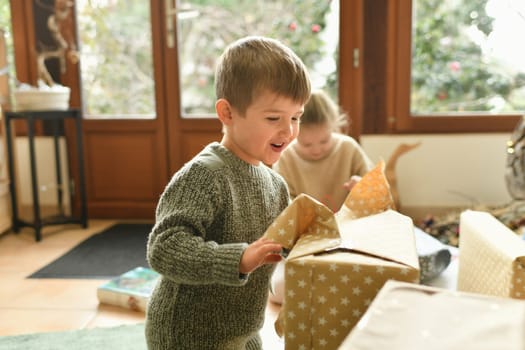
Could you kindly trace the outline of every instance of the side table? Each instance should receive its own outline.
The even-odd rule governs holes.
[[[71,223],[81,224],[83,228],[87,228],[87,210],[85,184],[82,132],[82,116],[81,111],[73,108],[68,110],[24,111],[14,112],[6,111],[4,115],[5,119],[5,125],[9,174],[12,211],[12,230],[17,233],[21,227],[34,227],[36,241],[42,240],[41,229],[45,226]],[[59,215],[43,218],[41,217],[34,141],[36,120],[46,120],[51,122],[53,126],[53,131],[56,180]],[[10,122],[17,119],[26,120],[27,126],[31,177],[31,183],[33,202],[33,221],[22,220],[19,216],[17,204],[16,179],[14,165],[13,142]],[[63,205],[63,181],[61,173],[61,166],[59,140],[61,122],[69,118],[75,120],[76,138],[76,148],[78,163],[79,183],[74,186],[80,197],[80,216],[65,215]]]

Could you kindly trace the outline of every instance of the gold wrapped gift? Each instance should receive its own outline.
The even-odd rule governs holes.
[[[419,279],[419,268],[413,233],[413,225],[411,219],[396,212],[389,210],[382,213],[354,220],[341,225],[341,245],[335,249],[316,250],[307,248],[316,242],[315,235],[306,234],[300,238],[285,262],[285,292],[284,301],[280,316],[286,349],[335,349],[358,321],[385,282],[390,279],[418,283]]]
[[[461,213],[460,220],[458,281],[457,286],[458,290],[495,296],[525,299],[525,242],[512,231],[488,212],[468,210]]]

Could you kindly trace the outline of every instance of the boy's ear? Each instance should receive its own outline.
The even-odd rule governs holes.
[[[232,117],[232,110],[231,106],[227,100],[225,99],[218,99],[215,106],[216,108],[216,112],[219,119],[224,125],[228,125],[231,123]]]

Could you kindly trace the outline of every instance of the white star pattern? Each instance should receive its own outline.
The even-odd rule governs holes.
[[[303,280],[299,280],[301,281],[298,281],[298,286],[301,288],[305,288],[306,284],[307,283]]]
[[[352,289],[352,293],[355,295],[360,295],[361,293],[361,289],[358,287],[353,287]]]
[[[306,309],[306,303],[302,301],[298,303],[298,305],[299,309],[303,310]]]
[[[344,306],[350,305],[349,304],[349,299],[346,297],[344,297],[342,298],[340,303]]]
[[[339,333],[336,329],[331,329],[330,332],[330,336],[335,337],[337,337]]]
[[[286,234],[286,230],[282,228],[281,227],[278,231],[278,233],[280,236],[284,236]]]
[[[365,284],[368,285],[372,284],[373,283],[373,279],[369,276],[366,276],[364,280]]]
[[[350,280],[348,276],[347,275],[343,275],[342,277],[341,275],[340,281],[345,284],[348,284],[349,280]]]

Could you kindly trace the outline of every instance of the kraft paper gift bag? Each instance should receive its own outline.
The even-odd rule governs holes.
[[[384,283],[389,279],[394,279],[418,283],[419,279],[419,268],[411,219],[385,207],[386,201],[376,201],[377,206],[367,211],[373,215],[359,216],[364,212],[350,209],[341,217],[334,215],[327,207],[305,194],[297,197],[268,230],[265,235],[284,245],[287,249],[291,249],[285,261],[285,283],[284,302],[276,326],[277,332],[285,337],[285,349],[335,349],[357,322]],[[368,174],[363,177],[360,183],[366,183]],[[380,171],[371,175],[374,179]]]
[[[377,295],[365,314],[339,347],[338,350],[375,350],[379,349],[400,350],[418,349],[433,350],[463,350],[467,349],[486,350],[525,350],[525,301],[468,293],[453,292],[449,290],[394,281],[388,281]]]
[[[468,210],[461,213],[460,218],[459,253],[458,278],[457,287],[459,291],[471,292],[497,296],[525,299],[525,242],[515,233],[489,213],[478,211]]]

